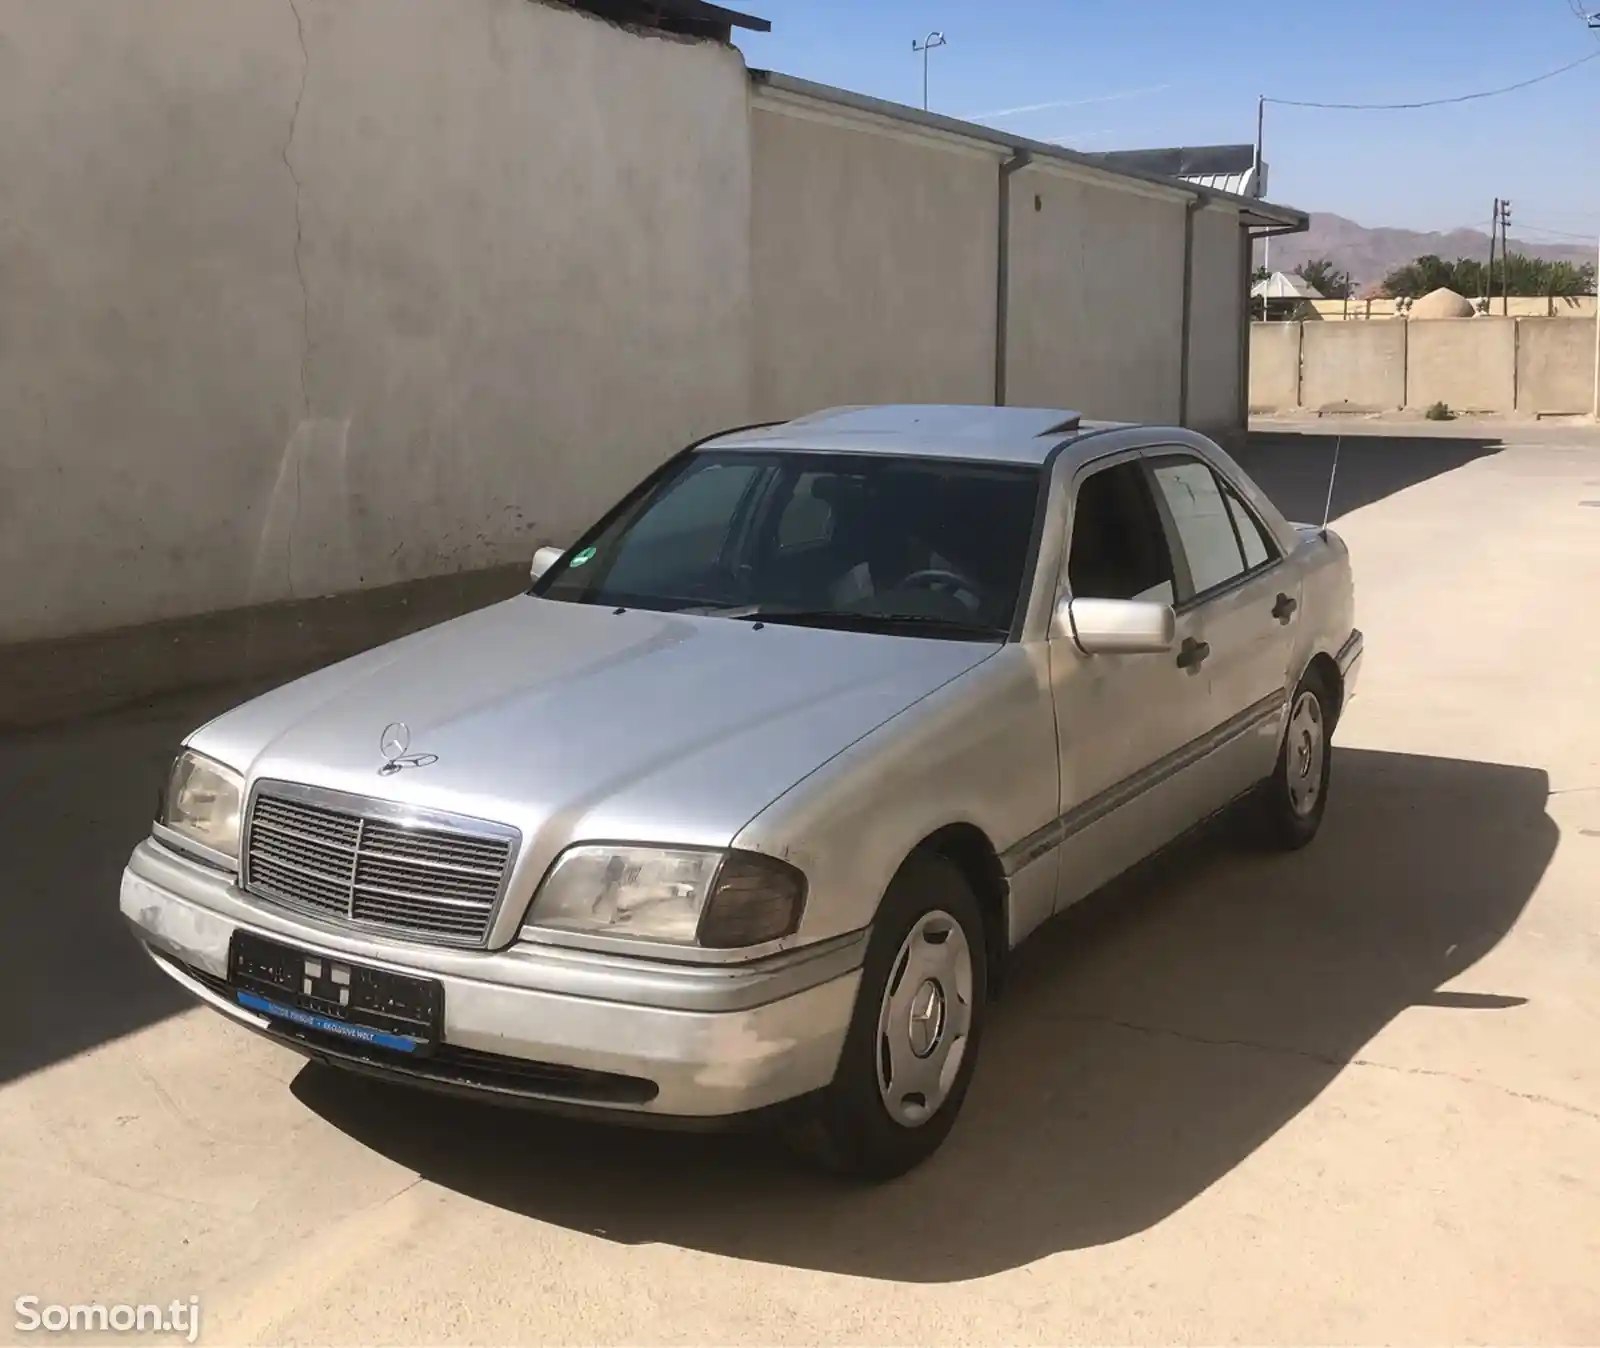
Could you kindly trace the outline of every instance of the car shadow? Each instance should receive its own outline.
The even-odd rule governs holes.
[[[149,832],[163,782],[179,742],[191,729],[261,688],[252,685],[182,695],[79,721],[0,735],[0,1025],[0,1084],[190,1009],[193,999],[153,966],[127,929],[118,908],[119,881],[130,852]]]
[[[1291,522],[1321,524],[1325,514],[1336,445],[1339,453],[1330,518],[1335,519],[1474,461],[1503,451],[1503,441],[1493,436],[1383,434],[1364,429],[1341,430],[1337,425],[1315,431],[1256,429],[1232,456]]]
[[[1224,828],[1185,844],[1049,925],[1023,949],[992,1019],[967,1109],[944,1148],[921,1169],[885,1187],[859,1187],[810,1172],[762,1137],[709,1138],[577,1124],[414,1092],[308,1065],[293,1084],[298,1098],[336,1126],[434,1183],[513,1212],[624,1244],[663,1243],[752,1260],[880,1279],[935,1283],[982,1277],[1070,1249],[1115,1241],[1159,1223],[1239,1164],[1312,1101],[1391,1020],[1412,1006],[1446,1007],[1463,1014],[1503,1014],[1533,992],[1525,988],[1478,994],[1440,990],[1491,950],[1524,911],[1560,836],[1545,810],[1548,782],[1542,770],[1341,748],[1324,831],[1312,847],[1292,855],[1256,855],[1237,848]]]

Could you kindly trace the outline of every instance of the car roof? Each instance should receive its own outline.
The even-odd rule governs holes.
[[[1121,428],[1129,424],[1087,420],[1074,410],[982,405],[903,404],[834,407],[787,421],[720,434],[696,446],[699,451],[740,449],[776,452],[847,453],[952,459],[1036,466],[1045,465],[1060,446],[1100,431]]]

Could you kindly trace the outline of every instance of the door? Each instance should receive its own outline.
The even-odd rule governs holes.
[[[1211,727],[1212,704],[1204,668],[1179,653],[1085,656],[1067,633],[1052,629],[1049,645],[1052,689],[1056,710],[1062,810],[1059,826],[1061,861],[1057,909],[1077,901],[1182,832],[1203,809],[1203,791],[1197,788],[1190,746],[1202,740]],[[1179,577],[1164,524],[1138,451],[1082,467],[1073,485],[1065,566],[1057,597],[1177,601]],[[1197,635],[1197,617],[1191,613],[1178,616],[1178,643]]]
[[[1291,683],[1290,665],[1302,596],[1272,536],[1218,470],[1189,451],[1165,448],[1147,453],[1151,480],[1175,561],[1180,624],[1187,621],[1211,704],[1210,744],[1197,769],[1207,813],[1222,806],[1273,772]]]

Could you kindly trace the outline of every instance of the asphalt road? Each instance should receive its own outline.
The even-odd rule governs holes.
[[[1334,514],[1354,553],[1367,670],[1341,732],[1326,828],[1312,849],[1291,857],[1251,857],[1220,836],[1193,844],[1052,925],[1030,946],[992,1026],[965,1117],[935,1162],[893,1186],[861,1190],[814,1176],[758,1140],[720,1141],[576,1126],[372,1087],[316,1068],[186,1003],[137,953],[116,916],[116,877],[146,822],[175,738],[234,697],[212,695],[0,740],[0,1340],[45,1340],[12,1329],[12,1303],[201,1301],[202,1342],[757,1343],[1600,1342],[1600,489],[1600,437],[1593,430],[1456,426],[1345,440]],[[1276,426],[1243,457],[1295,517],[1320,519],[1332,442],[1322,427]]]

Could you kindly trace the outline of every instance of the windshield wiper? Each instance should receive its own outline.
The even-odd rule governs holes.
[[[1007,633],[989,624],[947,619],[929,615],[896,613],[868,613],[832,610],[757,610],[725,615],[771,624],[831,627],[847,630],[910,631],[935,635],[996,640],[1004,640]]]

